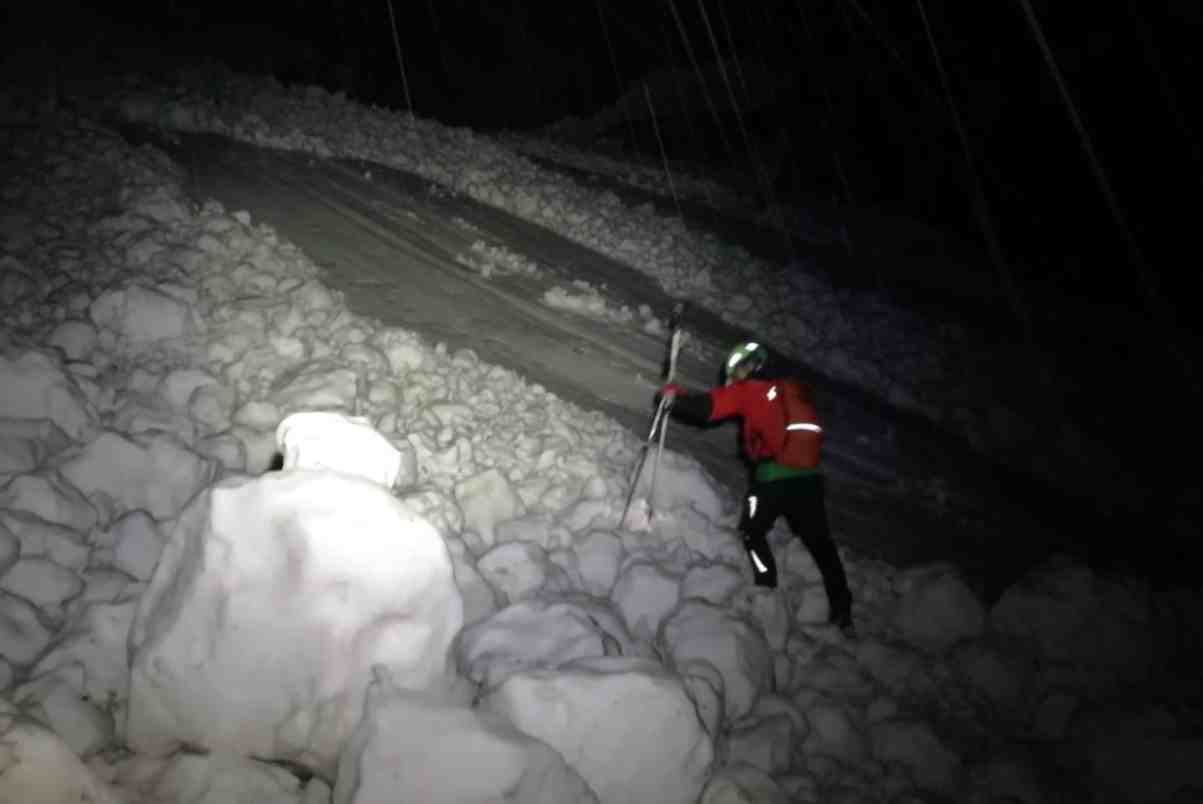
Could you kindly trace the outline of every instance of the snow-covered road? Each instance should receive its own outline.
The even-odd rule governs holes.
[[[468,198],[441,191],[414,174],[377,165],[261,148],[216,136],[181,134],[173,142],[157,141],[189,172],[191,191],[199,201],[212,198],[270,224],[324,267],[326,283],[344,293],[353,312],[416,331],[453,349],[471,348],[488,362],[503,365],[587,409],[602,411],[638,434],[646,431],[665,348],[665,336],[658,326],[633,327],[540,302],[549,289],[580,283],[603,289],[608,306],[667,313],[674,300],[644,274],[548,230]],[[898,566],[943,559],[957,564],[993,595],[1048,549],[1053,527],[1031,512],[1049,509],[1036,487],[985,463],[963,444],[918,417],[880,403],[861,390],[817,374],[811,366],[800,366],[822,392],[830,436],[827,449],[832,523],[844,544]],[[732,342],[759,336],[694,307],[690,313],[691,344],[679,368],[685,383],[700,389],[714,383],[718,355]],[[674,425],[669,444],[696,457],[734,496],[745,482],[732,427],[700,429]],[[480,246],[527,261],[524,269],[482,271],[465,256],[482,253]],[[1015,533],[1031,534],[1031,552],[1016,551]],[[125,128],[130,139],[156,138],[145,129]]]

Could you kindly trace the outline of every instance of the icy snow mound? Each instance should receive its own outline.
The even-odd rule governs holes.
[[[462,624],[462,605],[445,545],[437,532],[377,484],[333,472],[297,470],[250,478],[232,478],[209,489],[184,510],[142,599],[129,637],[132,660],[126,740],[136,750],[162,756],[184,744],[267,758],[287,758],[332,774],[338,754],[359,718],[372,665],[385,664],[402,687],[438,695],[447,692],[451,680],[448,647]]]

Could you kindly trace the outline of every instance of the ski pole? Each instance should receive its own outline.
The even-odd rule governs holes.
[[[669,413],[672,403],[672,397],[662,397],[661,402],[664,408],[664,414],[660,426],[659,439],[656,454],[654,459],[648,499],[649,513],[649,521],[654,515],[654,508],[655,492],[659,465],[665,442]],[[676,364],[682,340],[682,331],[678,325],[673,332],[670,344],[669,364],[666,382],[671,383],[675,376]]]
[[[654,476],[658,468],[659,455],[663,447],[663,434],[672,400],[667,397],[662,396],[657,407],[649,434],[643,445],[631,479],[627,498],[620,523],[625,524],[634,495],[646,461],[648,450],[657,440],[657,433],[660,433],[660,448],[653,471],[652,491],[654,492]],[[667,373],[667,381],[671,381],[675,374],[677,358],[682,341],[681,323],[684,310],[684,302],[675,305],[670,320],[672,334],[669,345]]]

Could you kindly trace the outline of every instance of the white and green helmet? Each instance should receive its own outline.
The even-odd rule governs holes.
[[[725,363],[724,368],[726,382],[731,383],[733,372],[739,367],[745,367],[750,375],[762,369],[768,358],[767,350],[757,342],[744,342],[732,349],[729,353]]]

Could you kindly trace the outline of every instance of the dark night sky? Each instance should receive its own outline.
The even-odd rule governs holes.
[[[421,116],[483,130],[537,128],[569,115],[586,117],[612,103],[624,87],[663,67],[691,70],[685,39],[700,62],[712,63],[714,52],[700,8],[705,8],[721,52],[752,75],[758,66],[780,82],[772,91],[752,80],[759,102],[737,95],[755,150],[774,141],[789,143],[775,190],[783,198],[840,197],[832,153],[839,152],[857,205],[898,206],[972,235],[967,171],[915,1],[850,0],[673,0],[549,2],[514,0],[392,0],[413,108]],[[1023,13],[1022,0],[973,3],[924,0],[1005,249],[1032,274],[1058,275],[1067,289],[1114,298],[1127,294],[1132,270],[1114,257],[1124,248]],[[1116,0],[1089,6],[1031,0],[1136,238],[1175,293],[1185,290],[1173,238],[1194,229],[1193,212],[1203,187],[1195,74],[1203,14],[1197,0],[1174,0],[1153,4]],[[286,3],[165,0],[152,7],[102,3],[64,4],[51,1],[19,12],[7,29],[25,45],[40,41],[66,58],[159,71],[185,61],[220,60],[235,68],[346,91],[358,99],[396,108],[407,107],[386,1],[308,0]],[[745,148],[732,114],[718,128],[696,97],[689,118],[662,121],[671,156],[742,171]],[[635,146],[647,150],[655,144],[647,123],[635,128]],[[618,125],[604,134],[629,141],[631,129]],[[720,98],[727,92],[717,81],[707,88]]]

